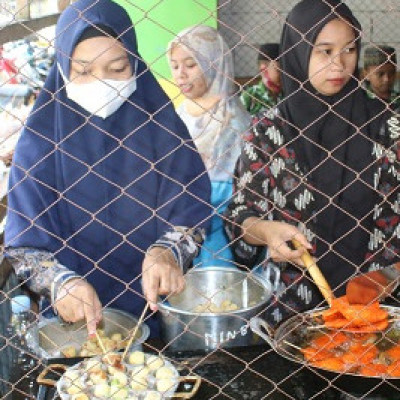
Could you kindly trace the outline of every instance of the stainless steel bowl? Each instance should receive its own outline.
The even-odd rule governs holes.
[[[30,342],[30,348],[44,358],[56,358],[63,357],[62,350],[71,346],[80,349],[82,345],[87,339],[88,336],[85,321],[81,321],[73,324],[62,324],[58,318],[43,320],[29,332]],[[109,308],[103,309],[103,319],[97,327],[104,330],[105,335],[109,336],[115,333],[121,333],[123,337],[127,337],[132,330],[136,325],[138,321],[135,317],[128,313],[120,310]],[[137,339],[133,341],[132,348],[141,348],[142,343],[149,337],[150,331],[149,327],[144,323],[142,323],[137,334]]]
[[[209,350],[221,347],[231,347],[257,344],[262,341],[248,329],[251,318],[258,315],[264,310],[272,292],[270,284],[258,277],[248,273],[231,268],[217,267],[206,267],[208,268],[194,269],[189,271],[186,276],[186,287],[182,293],[169,297],[167,301],[160,301],[158,304],[161,316],[161,336],[169,348],[174,351],[200,349]],[[224,300],[228,300],[240,307],[236,311],[222,312],[195,312],[196,307],[210,301],[218,305]]]

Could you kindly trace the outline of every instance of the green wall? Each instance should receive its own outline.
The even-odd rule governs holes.
[[[126,9],[134,22],[138,40],[139,51],[142,57],[147,61],[158,80],[169,79],[171,75],[165,56],[167,44],[178,33],[183,29],[189,26],[197,24],[204,24],[217,27],[217,0],[114,0]]]

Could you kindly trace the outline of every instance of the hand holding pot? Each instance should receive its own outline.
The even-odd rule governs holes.
[[[153,311],[157,310],[158,295],[166,295],[172,293],[178,293],[182,291],[185,285],[182,271],[170,250],[162,247],[152,247],[146,254],[142,267],[142,280],[143,292]]]

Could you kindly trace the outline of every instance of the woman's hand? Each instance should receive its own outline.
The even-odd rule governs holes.
[[[85,318],[87,324],[88,336],[95,335],[97,323],[102,319],[102,306],[95,290],[87,281],[82,278],[78,278],[68,281],[59,288],[54,306],[62,319],[68,322],[76,322]]]
[[[312,247],[308,242],[305,236],[301,233],[299,229],[292,225],[283,222],[262,220],[254,217],[250,217],[244,221],[242,228],[244,233],[244,240],[253,245],[263,245],[268,247],[269,255],[272,260],[276,262],[288,262],[303,266],[304,266],[301,257],[305,249],[311,249]],[[296,239],[304,248],[294,250],[290,248],[288,244],[292,239]]]
[[[150,308],[155,312],[157,309],[157,300],[159,295],[166,295],[172,293],[178,293],[182,291],[185,285],[183,274],[174,257],[170,250],[162,247],[153,247],[147,252],[142,265],[142,285],[144,294],[147,300],[150,304]]]

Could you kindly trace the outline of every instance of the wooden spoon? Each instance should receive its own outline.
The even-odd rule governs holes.
[[[330,307],[332,304],[332,299],[334,299],[334,296],[330,286],[323,275],[321,271],[310,254],[296,239],[292,239],[292,243],[296,249],[303,249],[304,251],[301,257],[301,259],[314,282],[329,305]]]

